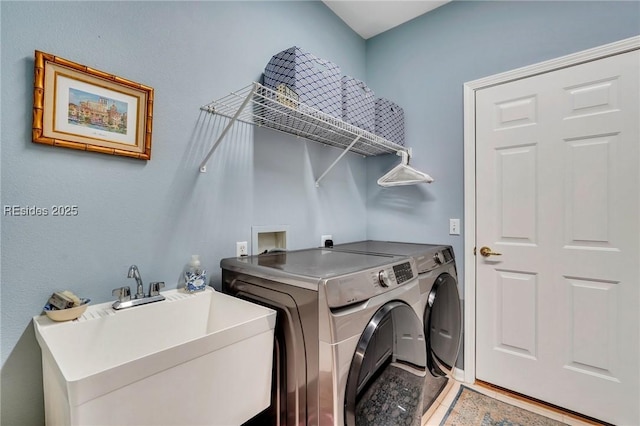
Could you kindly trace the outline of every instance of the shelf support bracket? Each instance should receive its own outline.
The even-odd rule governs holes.
[[[255,86],[253,90],[250,91],[234,115],[230,120],[219,136],[201,164],[199,169],[201,173],[206,173],[207,170],[206,165],[211,156],[232,126],[233,126],[253,95],[255,90]],[[212,112],[208,109],[204,108],[205,111]]]
[[[338,157],[316,181],[314,186],[319,187],[320,182],[328,173],[343,157],[346,153],[350,151],[352,147],[356,144],[361,137],[361,135],[358,135],[351,143]]]

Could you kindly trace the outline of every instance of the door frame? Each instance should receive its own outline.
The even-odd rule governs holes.
[[[640,35],[608,44],[513,70],[465,83],[463,84],[464,120],[464,223],[465,228],[464,239],[464,332],[464,383],[474,383],[476,376],[476,267],[476,260],[473,250],[476,245],[476,130],[475,126],[476,108],[475,101],[476,91],[498,85],[569,67],[615,55],[640,49]]]

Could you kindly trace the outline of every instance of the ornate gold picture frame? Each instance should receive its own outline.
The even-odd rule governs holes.
[[[34,100],[33,113],[33,142],[55,146],[149,160],[151,155],[153,104],[154,93],[153,88],[46,53],[35,50]]]

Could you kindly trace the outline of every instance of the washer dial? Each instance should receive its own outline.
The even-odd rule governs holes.
[[[381,270],[378,274],[378,280],[381,286],[387,288],[385,287],[389,287],[390,281],[389,275],[387,271],[385,270]]]

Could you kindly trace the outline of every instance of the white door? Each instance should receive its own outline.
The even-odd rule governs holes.
[[[640,314],[640,148],[639,74],[640,54],[634,51],[481,90],[476,94],[476,161],[477,249],[485,246],[502,255],[476,256],[477,279],[476,334],[476,378],[618,425],[640,425],[640,377]]]

